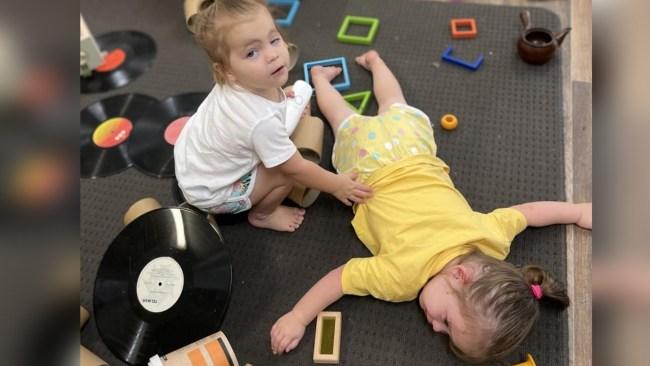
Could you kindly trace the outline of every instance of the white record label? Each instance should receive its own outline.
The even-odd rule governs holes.
[[[167,310],[173,306],[179,298],[182,292],[184,284],[184,277],[182,269],[176,260],[170,257],[158,257],[147,263],[138,276],[136,292],[138,300],[143,307],[147,310],[154,313],[159,313]]]

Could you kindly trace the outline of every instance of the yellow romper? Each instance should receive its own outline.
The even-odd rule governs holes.
[[[332,163],[339,173],[348,172],[352,170],[359,171],[359,182],[365,182],[372,173],[376,170],[408,157],[423,154],[435,156],[437,148],[433,138],[433,131],[428,117],[420,110],[404,104],[396,103],[391,106],[388,111],[376,116],[364,116],[357,114],[352,115],[342,122],[337,131],[332,157]]]

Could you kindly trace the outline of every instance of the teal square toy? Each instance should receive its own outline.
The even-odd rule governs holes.
[[[297,12],[300,6],[300,0],[268,0],[267,5],[272,6],[289,6],[289,11],[286,18],[282,19],[275,19],[275,23],[282,27],[287,27],[291,26],[293,22]]]
[[[340,42],[363,45],[370,45],[373,41],[378,29],[379,23],[379,19],[370,17],[354,16],[346,16],[340,29],[337,35],[337,38]],[[363,25],[369,26],[369,33],[365,36],[346,35],[350,24]]]

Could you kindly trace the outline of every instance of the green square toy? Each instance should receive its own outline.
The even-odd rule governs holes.
[[[370,45],[373,41],[379,26],[379,19],[375,18],[358,16],[346,16],[342,25],[337,35],[337,38],[340,42],[363,45]],[[368,33],[365,37],[361,36],[347,35],[346,33],[350,25],[351,24],[362,25],[366,25],[370,28]]]

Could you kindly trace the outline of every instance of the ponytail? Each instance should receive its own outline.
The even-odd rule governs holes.
[[[557,305],[563,309],[570,305],[570,300],[566,292],[566,288],[562,285],[548,272],[541,267],[536,265],[528,265],[521,268],[521,272],[529,286],[538,285],[541,287],[542,296],[542,300],[550,300],[553,304]]]

